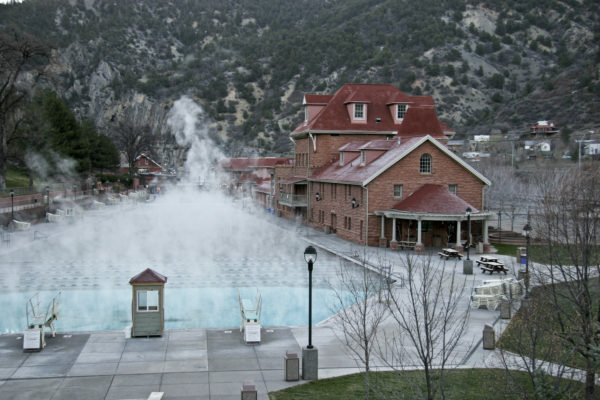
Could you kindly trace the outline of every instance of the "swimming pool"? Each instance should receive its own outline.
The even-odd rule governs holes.
[[[20,332],[26,325],[25,305],[28,298],[39,291],[42,309],[58,291],[62,292],[59,319],[56,324],[58,331],[76,331],[122,329],[131,324],[131,277],[149,267],[169,278],[165,288],[165,328],[203,328],[240,326],[237,289],[252,299],[257,288],[263,298],[261,321],[263,326],[306,325],[308,314],[308,271],[302,255],[306,244],[293,229],[287,230],[274,225],[276,218],[258,211],[250,212],[229,199],[200,193],[164,197],[151,204],[129,205],[84,213],[82,218],[70,224],[45,224],[35,227],[49,236],[45,241],[31,241],[22,246],[3,252],[0,262],[0,333]],[[313,324],[334,314],[334,294],[328,285],[336,281],[340,259],[320,251],[313,273]]]

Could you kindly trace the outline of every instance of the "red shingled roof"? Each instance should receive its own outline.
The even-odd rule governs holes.
[[[305,94],[304,98],[305,102],[305,104],[310,105],[324,105],[328,103],[329,101],[333,96],[334,95],[326,94],[328,95],[320,94]]]
[[[222,169],[226,170],[235,171],[246,171],[251,168],[272,167],[278,165],[292,164],[293,160],[292,158],[287,158],[267,157],[265,158],[231,158],[223,160],[219,163]]]
[[[400,126],[398,133],[401,136],[418,136],[430,134],[433,137],[444,137],[443,131],[441,127],[441,123],[438,118],[433,108],[425,107],[413,107],[408,108],[404,117],[403,123]]]
[[[129,283],[132,284],[137,283],[135,284],[150,283],[167,283],[167,277],[149,268],[136,275],[130,279]]]
[[[404,137],[423,135],[420,130],[412,133],[413,123],[406,124],[406,116],[401,124],[397,124],[390,109],[390,104],[401,103],[410,103],[407,113],[414,107],[427,107],[431,112],[425,116],[432,121],[426,121],[428,126],[433,120],[440,124],[433,107],[433,99],[429,96],[408,96],[392,85],[376,84],[345,84],[334,94],[328,100],[324,108],[308,123],[303,123],[292,132],[292,134],[311,131],[357,132],[367,132],[398,133]],[[366,123],[352,123],[347,110],[347,103],[358,102],[367,104],[367,118]],[[442,129],[438,125],[438,129],[429,129],[427,133],[435,137],[444,137]],[[317,100],[312,97],[318,95],[308,95],[312,102]],[[406,127],[399,131],[404,124]]]
[[[449,191],[447,186],[432,184],[425,184],[391,208],[395,210],[419,213],[456,214],[464,214],[466,209],[470,207],[473,213],[479,212],[476,208],[457,196],[453,194]]]

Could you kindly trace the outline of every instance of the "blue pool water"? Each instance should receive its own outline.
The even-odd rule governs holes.
[[[14,232],[10,248],[0,248],[0,333],[21,332],[26,326],[26,301],[38,292],[42,308],[60,291],[62,295],[57,330],[62,331],[119,330],[131,325],[131,278],[149,267],[168,278],[165,288],[165,328],[180,328],[237,327],[240,323],[237,289],[244,291],[244,297],[253,299],[257,287],[263,297],[261,322],[263,326],[306,325],[308,317],[308,270],[302,254],[307,244],[295,231],[294,226],[280,228],[277,217],[243,209],[226,198],[200,193],[164,197],[150,204],[109,207],[99,210],[85,211],[80,219],[61,224],[40,224],[32,228],[47,236],[45,240],[32,240],[32,232]],[[338,280],[339,259],[320,250],[313,272],[313,324],[333,315],[334,292],[329,287]]]
[[[238,327],[241,321],[238,303],[237,288],[175,288],[169,289],[167,284],[165,292],[165,328],[197,328]],[[132,291],[126,288],[118,290],[68,290],[61,293],[60,311],[59,318],[55,325],[59,331],[121,330],[131,325],[131,309]],[[262,287],[261,288],[239,288],[241,295],[253,301],[257,289],[262,296],[262,308],[261,321],[263,326],[285,326],[306,325],[308,316],[308,293],[305,287]],[[19,292],[0,295],[0,309],[3,310],[0,325],[1,333],[21,332],[26,325],[25,304],[35,292]],[[335,304],[332,290],[313,288],[313,324],[323,320],[331,315]],[[40,307],[45,308],[57,292],[39,291]]]

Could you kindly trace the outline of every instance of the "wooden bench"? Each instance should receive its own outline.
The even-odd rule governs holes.
[[[482,270],[483,274],[487,271],[489,271],[491,275],[495,272],[504,272],[504,274],[507,274],[508,270],[502,263],[493,261],[484,261],[478,260],[477,263]]]
[[[398,244],[398,249],[402,249],[402,251],[405,247],[410,249],[414,249],[415,245],[416,247],[416,242],[412,241],[399,241]]]
[[[450,258],[455,258],[462,259],[462,254],[461,254],[456,250],[448,248],[444,249],[442,249],[442,251],[437,254],[440,255],[440,258],[444,258],[447,260]]]

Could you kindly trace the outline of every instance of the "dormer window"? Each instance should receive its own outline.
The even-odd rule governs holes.
[[[397,104],[397,119],[399,120],[403,120],[407,110],[407,105],[405,104]]]
[[[361,165],[366,165],[366,152],[365,150],[361,150]]]
[[[308,106],[305,106],[304,109],[304,122],[307,122],[309,117],[309,113]]]
[[[340,152],[340,166],[343,166],[344,164],[344,152],[342,152],[344,151]]]
[[[354,119],[360,120],[364,120],[365,118],[365,113],[364,106],[366,106],[362,103],[355,103],[354,106]]]

